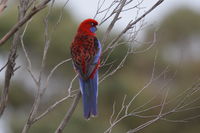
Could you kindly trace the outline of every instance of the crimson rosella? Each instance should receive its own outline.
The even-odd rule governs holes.
[[[73,65],[75,69],[78,74],[80,88],[82,96],[84,115],[85,119],[89,119],[91,115],[96,117],[97,113],[97,106],[98,86],[98,71],[100,64],[101,49],[101,45],[97,38],[96,37],[95,31],[97,30],[96,26],[99,25],[97,21],[93,19],[87,19],[82,22],[78,28],[77,33],[71,45],[71,52],[73,63]]]

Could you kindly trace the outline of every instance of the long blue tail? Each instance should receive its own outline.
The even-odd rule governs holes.
[[[91,115],[96,116],[97,114],[97,104],[98,88],[98,72],[95,73],[97,74],[95,74],[93,79],[83,80],[80,76],[79,79],[80,87],[82,95],[84,112],[84,117],[87,119],[89,119]]]

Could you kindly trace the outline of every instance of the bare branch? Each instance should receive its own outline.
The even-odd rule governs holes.
[[[25,33],[28,26],[31,21],[32,20],[29,20],[25,27],[23,32],[21,36],[20,37],[22,48],[25,55],[25,57],[28,63],[27,70],[31,76],[35,84],[38,86],[38,82],[32,71],[32,64],[28,54],[24,45],[24,43],[23,38]]]
[[[154,59],[154,61],[153,68],[150,80],[149,81],[137,94],[136,92],[136,95],[131,99],[126,108],[126,113],[128,113],[128,110],[132,103],[136,98],[139,94],[141,94],[144,90],[145,89],[151,84],[154,79],[154,74],[155,76],[154,72],[155,74],[155,70],[157,55],[158,54],[157,51]]]
[[[8,61],[0,70],[0,72],[8,65]]]
[[[27,121],[23,128],[22,133],[27,133],[33,123],[34,120],[38,111],[39,106],[40,104],[41,98],[44,92],[42,89],[42,78],[44,71],[46,60],[47,53],[50,45],[50,39],[48,37],[48,18],[49,16],[54,3],[54,1],[52,1],[52,4],[44,20],[45,26],[44,39],[45,43],[43,53],[41,65],[40,70],[39,76],[37,82],[37,90],[34,102],[32,107]],[[46,5],[48,3],[47,1]],[[43,6],[45,6],[44,4]]]
[[[60,124],[59,125],[55,132],[56,133],[62,133],[64,129],[68,123],[71,118],[73,113],[75,110],[76,106],[77,106],[81,96],[81,92],[79,90],[79,92],[74,99],[73,103],[72,104],[68,110],[64,118]]]
[[[74,80],[72,80],[72,82],[70,84],[70,92],[66,97],[56,102],[44,111],[41,115],[37,116],[38,110],[41,100],[42,96],[43,96],[48,86],[50,78],[51,78],[53,74],[58,68],[59,67],[65,63],[71,60],[71,58],[64,60],[59,63],[52,69],[47,77],[46,81],[44,85],[42,84],[44,72],[46,61],[48,50],[50,46],[52,35],[53,34],[55,30],[57,25],[59,24],[62,19],[63,11],[64,7],[65,7],[69,0],[67,0],[63,7],[59,18],[56,24],[51,33],[50,35],[49,32],[49,15],[51,14],[54,4],[55,0],[52,0],[51,6],[50,6],[47,14],[45,18],[44,19],[45,26],[44,39],[45,43],[43,53],[41,65],[39,75],[37,81],[34,77],[31,70],[32,69],[27,69],[31,72],[29,72],[36,83],[37,90],[34,103],[31,110],[27,121],[23,128],[22,133],[27,133],[31,126],[33,124],[45,116],[54,109],[57,105],[61,103],[67,99],[72,97],[75,95],[71,93],[76,91],[71,91],[71,87]],[[29,66],[29,68],[31,68],[31,63],[29,58],[26,52],[25,48],[23,48],[25,52],[26,58],[28,62]],[[75,77],[74,79],[77,77],[75,75]]]
[[[20,30],[22,29],[19,29],[14,36],[13,42],[9,55],[7,63],[7,66],[5,74],[4,88],[2,90],[0,105],[0,117],[1,117],[6,107],[8,98],[8,95],[10,84],[11,79],[14,74],[15,70],[16,70],[15,65],[16,64],[15,61],[17,57],[17,50],[19,43],[21,31]],[[18,22],[20,22],[24,16],[25,15],[23,2],[21,1],[20,0],[19,13]]]
[[[48,110],[47,108],[45,112],[44,112],[33,120],[33,124],[34,123],[42,118],[55,109],[58,105],[62,103],[68,99],[74,97],[74,95],[67,95],[67,96],[63,98],[58,101],[57,101],[52,105],[48,107]]]
[[[67,59],[62,61],[53,68],[49,74],[46,81],[45,86],[43,89],[43,93],[42,91],[43,94],[48,87],[49,81],[55,71],[56,70],[58,70],[56,69],[65,63],[71,60],[71,58]]]
[[[71,81],[69,86],[68,89],[68,95],[60,100],[56,101],[54,104],[49,107],[40,115],[33,120],[33,124],[34,123],[40,119],[45,116],[53,110],[56,106],[60,104],[66,100],[75,96],[75,94],[72,94],[78,91],[77,90],[73,90],[73,92],[71,89],[75,79],[76,79],[78,75],[76,75]],[[66,60],[58,64],[57,66],[61,65],[61,63],[64,63],[66,61],[68,60]],[[45,92],[43,89],[43,94]],[[54,70],[56,69],[53,69],[51,72]],[[47,85],[48,85],[47,81],[46,84]],[[47,80],[49,80],[48,77]],[[57,67],[53,67],[55,68]]]
[[[6,35],[4,35],[0,41],[0,46],[2,46],[12,35],[18,31],[20,27],[21,27],[29,20],[38,12],[45,8],[46,6],[51,0],[45,0],[42,2],[37,6],[34,6],[31,10],[28,15],[22,17],[24,18],[20,19],[20,21],[13,26]]]
[[[102,41],[103,45],[107,39],[110,32],[114,26],[117,21],[118,19],[119,21],[119,16],[127,0],[121,0],[123,1],[119,3],[119,8],[116,13],[112,21],[108,27],[106,32],[105,33],[104,37]]]
[[[126,133],[134,133],[146,127],[159,120],[159,117],[157,117],[141,125],[136,128],[129,131]]]
[[[151,12],[163,2],[165,1],[163,0],[158,0],[151,8],[138,18],[134,21],[132,22],[131,20],[124,29],[111,43],[111,44],[115,44],[121,37],[123,35],[129,30],[136,24],[139,22],[141,21],[139,20],[141,20],[147,15]],[[107,50],[108,49],[104,50],[107,51]]]
[[[7,6],[7,1],[9,0],[1,0],[0,5],[0,15],[1,15],[3,11],[4,11]]]

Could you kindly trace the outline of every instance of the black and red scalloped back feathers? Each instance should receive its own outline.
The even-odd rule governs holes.
[[[90,28],[95,27],[95,29],[98,24],[98,22],[96,20],[92,19],[87,19],[83,21],[78,28],[78,33],[77,34],[93,35],[95,36],[96,34],[90,30]]]
[[[90,29],[95,27],[99,24],[98,23],[96,20],[92,19],[87,19],[83,21],[78,28],[78,30],[73,42],[71,46],[71,52],[73,61],[76,67],[77,66],[81,66],[82,71],[79,71],[80,75],[82,75],[86,76],[85,78],[83,77],[85,79],[89,78],[91,75],[87,75],[87,76],[84,74],[88,73],[87,67],[89,63],[91,63],[92,60],[96,54],[98,50],[98,44],[97,40],[95,36],[96,35],[94,31],[93,33]]]

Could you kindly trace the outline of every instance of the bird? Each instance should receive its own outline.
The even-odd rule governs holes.
[[[83,114],[84,118],[88,119],[92,116],[97,116],[97,107],[98,87],[98,71],[100,67],[100,61],[101,53],[102,49],[100,41],[97,39],[96,34],[98,23],[96,20],[89,18],[80,23],[76,34],[73,41],[72,41],[70,49],[71,50],[71,54],[73,65],[75,70],[78,75],[79,84],[81,93],[82,94],[83,110]]]

